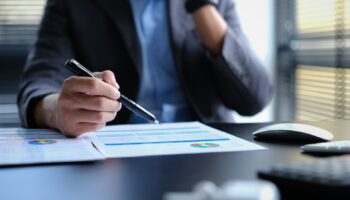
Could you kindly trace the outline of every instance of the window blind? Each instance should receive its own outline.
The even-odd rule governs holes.
[[[42,15],[44,6],[46,1],[44,0],[0,0],[0,45],[27,45],[32,44],[35,39],[38,27],[38,25]]]
[[[295,79],[295,106],[296,112],[294,117],[298,120],[342,119],[350,119],[350,21],[350,0],[296,0],[295,7],[295,20],[296,26],[295,35],[291,42],[291,46],[294,54],[296,68]]]

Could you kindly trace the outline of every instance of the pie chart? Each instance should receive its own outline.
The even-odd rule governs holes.
[[[215,143],[199,142],[200,143],[195,143],[191,144],[192,147],[201,148],[210,148],[219,147],[220,145]]]
[[[40,145],[53,144],[57,142],[56,140],[48,139],[34,139],[36,140],[32,140],[28,141],[29,144],[36,145]]]

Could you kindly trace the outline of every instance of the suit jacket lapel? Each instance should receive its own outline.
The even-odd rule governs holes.
[[[137,33],[130,4],[129,4],[128,0],[96,0],[96,2],[107,14],[113,21],[117,27],[121,34],[124,40],[127,47],[128,52],[131,57],[134,64],[137,68],[140,73],[141,59],[141,49],[140,44]]]

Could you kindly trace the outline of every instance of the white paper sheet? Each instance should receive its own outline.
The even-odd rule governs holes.
[[[219,152],[246,151],[255,150],[261,150],[266,148],[255,144],[212,128],[198,122],[188,122],[186,123],[153,124],[131,125],[126,125],[110,126],[93,133],[90,133],[89,135],[96,147],[107,157],[113,158],[126,157],[151,156],[156,155],[185,154]]]
[[[62,134],[58,132],[52,130],[42,129],[32,129],[14,128],[0,128],[0,141],[5,140],[16,140],[35,139],[65,139],[66,137]]]
[[[14,128],[10,128],[6,129],[0,129],[0,165],[7,165],[30,164],[44,163],[65,162],[100,160],[105,158],[95,149],[90,140],[82,138],[76,139],[70,139],[66,138],[61,134],[57,132],[48,130],[20,129]]]

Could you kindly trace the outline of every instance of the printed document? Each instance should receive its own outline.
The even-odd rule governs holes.
[[[215,129],[198,122],[189,122],[185,123],[153,124],[131,125],[126,125],[110,126],[96,132],[90,134],[94,144],[107,157],[113,158],[147,156],[161,155],[182,154],[207,153],[214,152],[227,152],[240,151],[261,150],[266,148],[255,144]]]
[[[100,160],[105,158],[95,149],[91,142],[92,141],[83,138],[75,139],[67,138],[58,132],[49,130],[9,128],[0,129],[0,165],[9,165],[32,164],[45,163],[68,162],[90,161],[95,160]]]

